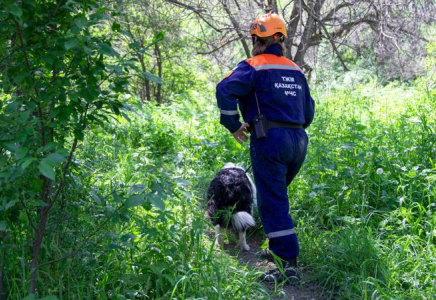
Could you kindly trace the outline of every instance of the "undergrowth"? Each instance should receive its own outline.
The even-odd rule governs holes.
[[[42,256],[47,263],[39,269],[39,296],[54,295],[59,299],[270,299],[271,295],[258,280],[259,272],[242,265],[235,259],[213,247],[212,228],[204,216],[206,188],[216,172],[227,162],[235,162],[245,166],[249,164],[248,145],[238,145],[218,122],[218,112],[213,101],[206,101],[202,95],[177,95],[170,104],[141,106],[132,101],[126,118],[108,122],[103,129],[91,130],[80,145],[68,186],[70,197],[52,217],[47,235]],[[381,87],[375,79],[355,86],[320,87],[313,93],[317,101],[315,122],[308,130],[310,141],[307,159],[299,175],[289,188],[291,208],[301,243],[301,261],[308,273],[306,279],[318,284],[325,299],[430,299],[436,294],[435,201],[436,165],[433,156],[436,141],[434,112],[436,97],[417,82],[412,87],[396,83]],[[26,273],[20,253],[28,250],[29,236],[13,236],[10,243],[21,246],[9,253],[5,272],[10,300],[26,297]],[[66,255],[67,259],[51,262]]]

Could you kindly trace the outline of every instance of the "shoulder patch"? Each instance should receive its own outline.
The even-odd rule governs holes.
[[[231,76],[236,69],[238,69],[239,65],[240,64],[236,65],[228,75],[223,78],[225,79]]]
[[[229,77],[233,74],[234,70],[232,70],[228,75],[223,78],[225,79]]]

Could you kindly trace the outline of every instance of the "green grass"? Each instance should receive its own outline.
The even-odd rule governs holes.
[[[436,220],[432,213],[434,209],[434,182],[436,171],[432,157],[436,138],[434,134],[435,122],[433,112],[436,98],[430,97],[414,86],[409,87],[394,83],[385,87],[378,86],[375,81],[350,89],[332,89],[318,94],[318,104],[317,119],[310,131],[311,142],[307,162],[298,178],[291,187],[292,205],[302,236],[302,261],[313,268],[315,280],[326,288],[326,295],[347,299],[416,299],[431,298],[436,292],[435,245],[434,232]]]
[[[108,123],[104,128],[91,130],[79,148],[68,185],[68,196],[52,215],[42,255],[43,262],[58,258],[75,249],[92,232],[96,232],[74,257],[40,268],[39,296],[56,295],[58,299],[271,299],[268,293],[258,280],[259,273],[244,266],[224,252],[216,250],[207,232],[212,228],[204,218],[205,195],[208,184],[215,174],[226,162],[249,163],[248,147],[238,145],[218,122],[218,112],[213,101],[202,100],[211,95],[178,95],[170,105],[137,107],[128,114],[130,121],[122,119]],[[396,83],[381,87],[375,79],[360,85],[320,86],[313,92],[317,102],[315,121],[308,131],[310,142],[307,160],[298,176],[289,189],[290,201],[301,244],[301,261],[308,271],[309,280],[318,283],[325,299],[431,299],[436,293],[436,233],[435,200],[436,162],[433,157],[436,142],[434,113],[436,94],[428,91],[420,80],[409,86]],[[30,235],[16,235],[9,240],[16,250],[8,249],[9,263],[5,271],[10,300],[26,296],[28,274],[22,256],[29,248]],[[129,208],[121,205],[127,199]]]

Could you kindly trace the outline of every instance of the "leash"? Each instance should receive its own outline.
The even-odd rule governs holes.
[[[245,171],[246,174],[252,167],[252,164],[251,163]]]

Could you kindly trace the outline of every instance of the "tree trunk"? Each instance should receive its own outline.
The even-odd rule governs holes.
[[[142,85],[141,100],[144,102],[146,100],[150,102],[151,101],[150,84],[148,80],[142,79]],[[139,60],[140,60],[142,72],[146,72],[146,68],[144,60],[144,56],[142,53],[138,53],[137,55]],[[144,96],[145,93],[145,98]]]
[[[155,44],[156,63],[157,61],[158,71],[158,75],[161,79],[162,77],[162,61],[161,52],[158,43]],[[162,86],[161,84],[157,84],[157,92],[156,94],[157,102],[160,103],[162,102]]]
[[[35,233],[35,238],[33,246],[33,250],[31,266],[31,273],[29,291],[30,294],[34,294],[36,289],[37,271],[39,252],[42,244],[45,231],[49,215],[50,205],[46,206],[41,209],[39,221]]]
[[[287,58],[292,59],[293,59],[293,52],[292,54],[293,47],[296,42],[297,34],[296,34],[299,23],[300,23],[302,10],[301,4],[301,0],[295,0],[294,3],[290,18],[290,21],[287,30],[288,35],[288,39],[285,39],[285,46],[287,54]]]
[[[304,67],[306,64],[304,59],[307,51],[313,44],[311,42],[311,38],[316,35],[316,30],[317,30],[315,17],[319,16],[324,0],[318,0],[311,2],[312,6],[309,8],[312,13],[308,13],[303,32],[294,58],[295,63],[301,67]],[[300,5],[300,9],[302,8]],[[300,15],[301,17],[301,12]]]
[[[275,0],[268,0],[266,6],[264,3],[264,9],[265,13],[278,13],[277,5],[277,1]]]

